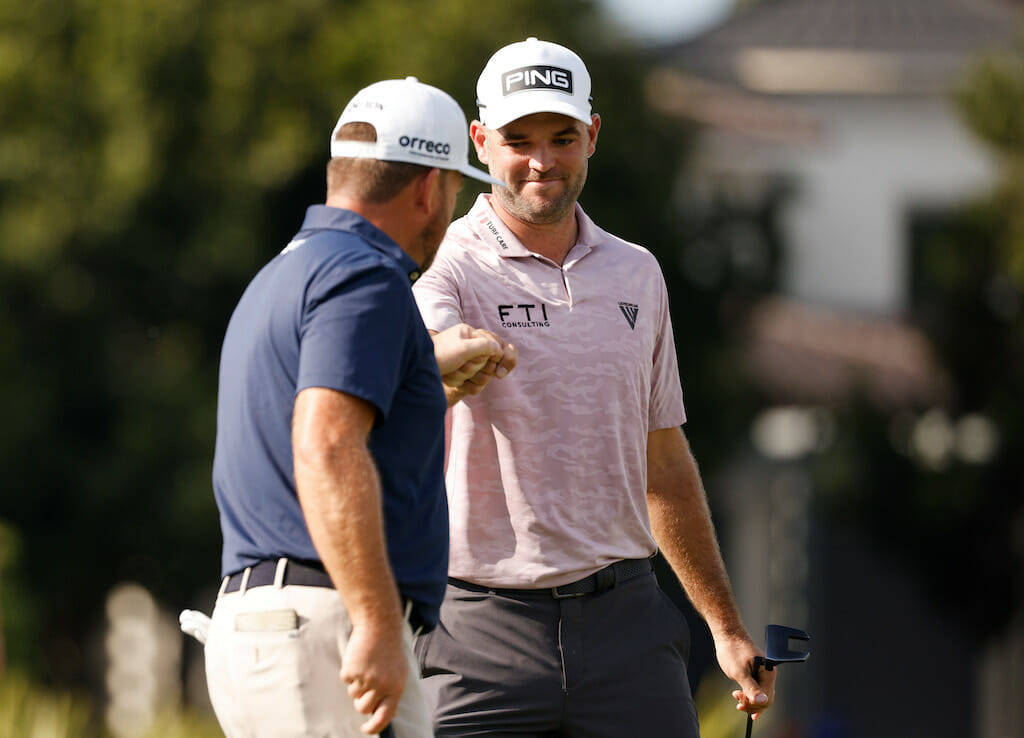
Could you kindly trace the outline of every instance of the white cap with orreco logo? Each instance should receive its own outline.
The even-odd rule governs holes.
[[[402,80],[388,80],[375,83],[359,91],[344,109],[332,133],[330,147],[331,157],[367,158],[385,161],[402,162],[453,170],[487,183],[501,185],[505,184],[468,164],[468,129],[464,113],[453,98],[438,88],[421,83],[413,76]],[[351,122],[362,122],[375,126],[377,142],[336,141],[335,137],[342,126]]]
[[[510,44],[500,49],[491,57],[480,76],[477,85],[477,101],[480,111],[480,121],[488,128],[497,129],[516,119],[533,113],[548,112],[564,114],[590,125],[591,121],[591,80],[585,64],[579,56],[569,49],[560,45],[530,37],[526,41]]]

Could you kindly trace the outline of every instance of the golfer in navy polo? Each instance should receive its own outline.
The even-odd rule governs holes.
[[[327,204],[310,207],[298,235],[250,283],[231,318],[222,347],[213,484],[224,538],[221,587],[205,647],[210,698],[227,736],[344,736],[383,732],[401,738],[432,735],[411,652],[414,630],[432,628],[437,622],[447,574],[448,516],[442,476],[446,398],[476,392],[495,374],[501,376],[514,366],[514,352],[491,334],[463,325],[430,339],[414,302],[410,287],[431,260],[451,218],[463,174],[491,183],[491,177],[468,166],[466,119],[454,100],[441,91],[410,78],[377,83],[359,92],[347,106],[332,135]]]

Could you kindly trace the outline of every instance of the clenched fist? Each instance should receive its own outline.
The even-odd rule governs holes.
[[[465,396],[478,394],[493,378],[503,378],[516,367],[517,351],[513,345],[505,342],[492,332],[472,327],[466,324],[459,324],[439,333],[433,333],[435,353],[449,406],[453,405]]]

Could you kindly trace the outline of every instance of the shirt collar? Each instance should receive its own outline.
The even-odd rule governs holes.
[[[577,202],[575,206],[578,228],[576,247],[583,247],[588,252],[593,248],[599,245],[603,238],[601,230],[597,227]]]
[[[420,267],[394,240],[361,215],[349,210],[322,205],[313,205],[307,208],[302,230],[337,230],[353,234],[396,261],[409,276],[414,283],[420,276]]]
[[[470,226],[484,242],[489,244],[501,257],[523,257],[533,255],[507,227],[493,209],[490,203],[490,196],[485,193],[481,193],[468,214],[468,222]]]
[[[488,194],[481,193],[469,212],[467,219],[470,226],[482,240],[491,245],[501,257],[513,257],[534,256],[533,252],[526,248],[504,223],[494,210]],[[568,254],[566,261],[577,261],[599,244],[601,239],[600,231],[585,213],[580,205],[576,202],[575,206],[578,228],[577,241]]]

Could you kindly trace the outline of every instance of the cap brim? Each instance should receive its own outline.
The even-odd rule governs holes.
[[[488,119],[484,123],[488,128],[495,129],[501,128],[519,118],[538,113],[553,113],[562,114],[589,125],[592,123],[592,117],[582,113],[578,107],[567,101],[561,100],[538,100],[536,105],[527,107],[511,105],[504,109],[496,109],[493,115],[484,115]]]
[[[481,170],[474,168],[467,163],[464,167],[459,168],[458,171],[465,175],[485,183],[505,187],[506,183]]]
[[[430,168],[435,167],[446,170],[457,171],[465,175],[491,185],[505,186],[505,183],[483,171],[466,164],[460,167],[438,162],[423,161],[408,152],[391,150],[377,143],[350,141],[331,141],[331,157],[365,158],[396,162],[411,163]]]

